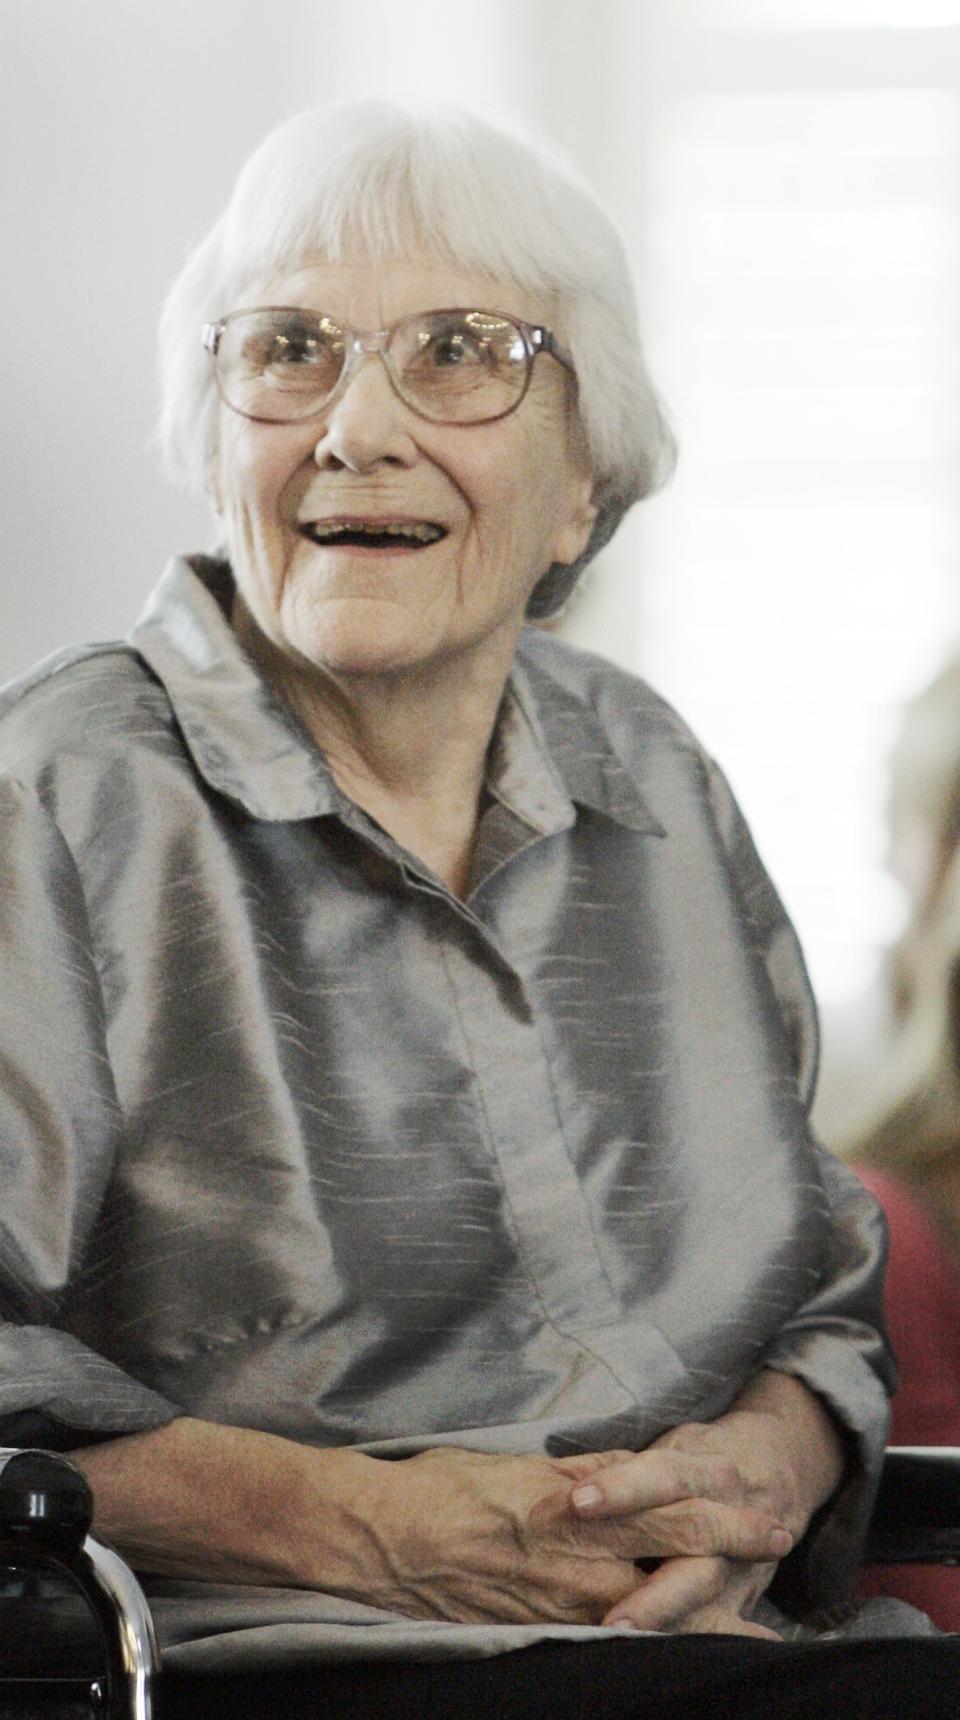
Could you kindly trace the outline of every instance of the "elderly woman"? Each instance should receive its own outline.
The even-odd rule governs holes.
[[[873,1202],[807,1133],[815,1019],[796,943],[721,776],[674,713],[640,682],[540,629],[630,506],[667,476],[673,447],[642,365],[624,253],[608,221],[572,172],[543,147],[469,116],[364,104],[300,115],[266,140],[172,291],[163,320],[164,434],[171,461],[213,500],[220,549],[171,564],[128,642],[66,652],[7,692],[0,724],[4,876],[1,900],[3,1436],[76,1450],[96,1490],[99,1530],[160,1583],[183,1637],[277,1619],[308,1622],[318,1641],[456,1644],[470,1652],[589,1627],[775,1635],[780,1615],[761,1597],[788,1552],[781,1593],[800,1609],[835,1601],[853,1572],[884,1433],[889,1364],[877,1328],[879,1230]]]

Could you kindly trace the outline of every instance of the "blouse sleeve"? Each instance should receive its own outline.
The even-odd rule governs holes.
[[[65,840],[33,793],[8,776],[0,779],[0,1441],[66,1446],[84,1438],[145,1430],[174,1418],[176,1407],[70,1334],[63,1316],[97,1218],[123,1126],[107,1053],[103,999],[92,951],[87,909],[76,868]]]
[[[798,1377],[824,1402],[847,1437],[848,1460],[844,1483],[814,1521],[792,1561],[792,1576],[815,1604],[829,1604],[848,1592],[856,1571],[877,1486],[889,1425],[889,1398],[896,1386],[895,1368],[883,1327],[882,1290],[887,1231],[879,1204],[849,1170],[811,1137],[811,1149],[831,1214],[830,1243],[814,1294],[784,1325],[762,1363]],[[749,832],[721,773],[712,766],[712,787],[717,818],[755,945],[764,960],[794,1058],[801,1095],[809,1109],[815,1087],[818,1041],[816,1010],[797,938],[758,856]]]

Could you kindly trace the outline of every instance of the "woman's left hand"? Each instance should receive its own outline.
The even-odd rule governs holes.
[[[719,1499],[726,1507],[758,1509],[786,1527],[796,1544],[814,1512],[835,1490],[843,1473],[844,1451],[838,1430],[820,1401],[797,1379],[768,1370],[755,1377],[728,1412],[711,1424],[685,1424],[663,1435],[645,1452],[629,1456],[621,1452],[565,1460],[561,1466],[578,1479],[571,1505],[581,1519],[635,1516],[644,1542],[654,1533],[666,1548],[662,1561],[652,1573],[638,1576],[638,1586],[605,1615],[603,1624],[658,1631],[724,1633],[776,1638],[776,1634],[748,1617],[776,1572],[776,1561],[756,1563],[689,1552],[691,1509],[697,1502],[696,1478],[704,1458],[714,1459],[711,1499],[702,1501],[703,1510],[711,1510]],[[678,1504],[643,1510],[648,1454],[658,1449],[691,1456],[691,1496]]]

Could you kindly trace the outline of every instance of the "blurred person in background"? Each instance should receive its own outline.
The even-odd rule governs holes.
[[[890,954],[889,968],[892,1015],[897,1023],[904,1023],[916,1002],[920,972],[926,961],[925,949],[947,893],[952,868],[960,843],[960,658],[953,657],[907,707],[891,753],[889,807],[889,867],[906,892],[909,912],[904,930]]]
[[[850,1161],[884,1207],[891,1231],[885,1293],[886,1321],[900,1368],[900,1385],[893,1402],[891,1439],[896,1444],[960,1445],[960,660],[957,656],[907,707],[890,760],[889,866],[907,893],[908,915],[903,933],[886,957],[879,1031],[867,1055],[865,1045],[856,1068],[847,1069],[842,1123],[822,1122],[824,1136]],[[898,1594],[924,1607],[944,1629],[960,1630],[960,1571],[917,1567],[873,1572],[863,1581],[864,1592]],[[833,1072],[834,1087],[841,1088],[843,1066]]]
[[[933,680],[905,708],[889,757],[887,809],[887,866],[902,889],[906,906],[905,924],[895,943],[885,952],[875,979],[853,1002],[824,1010],[822,1055],[812,1116],[819,1137],[842,1150],[869,1127],[868,1116],[878,1109],[878,1075],[896,1044],[898,1069],[902,1069],[903,1028],[912,1011],[918,962],[923,962],[927,930],[936,913],[960,836],[960,656],[947,662]],[[897,1074],[897,1086],[910,1082],[905,1072]]]

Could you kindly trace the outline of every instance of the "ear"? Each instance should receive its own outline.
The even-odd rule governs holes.
[[[558,523],[553,545],[552,561],[569,565],[578,559],[586,547],[598,513],[598,506],[593,498],[594,482],[591,473],[579,473],[570,480],[567,496],[567,504]]]

